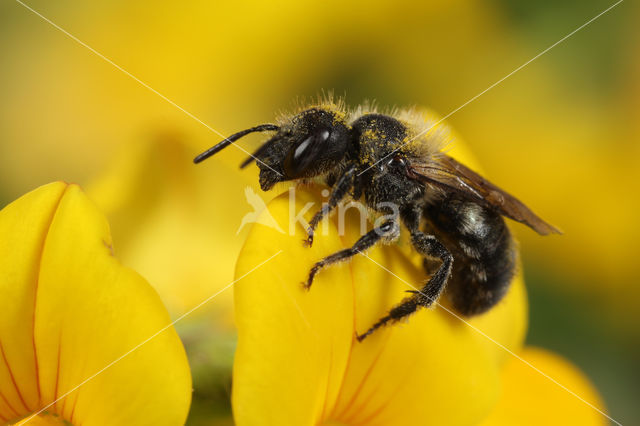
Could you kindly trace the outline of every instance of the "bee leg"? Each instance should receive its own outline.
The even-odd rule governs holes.
[[[439,242],[435,236],[428,235],[419,231],[412,234],[412,243],[420,253],[429,257],[440,259],[442,262],[438,269],[420,291],[412,290],[413,296],[411,297],[417,299],[420,306],[429,307],[437,300],[442,292],[451,273],[453,262],[453,257],[443,244]]]
[[[430,276],[434,275],[437,271],[441,263],[433,259],[424,257],[426,258],[423,258],[423,268],[428,276]]]
[[[366,250],[378,242],[382,239],[392,239],[399,235],[399,225],[397,221],[393,220],[389,220],[380,226],[373,229],[363,236],[350,248],[342,250],[328,256],[314,264],[309,273],[308,279],[304,285],[307,290],[311,287],[314,277],[323,267],[342,261],[347,260],[359,253]]]
[[[429,307],[438,299],[444,288],[451,271],[453,262],[453,257],[449,252],[434,236],[426,234],[420,231],[413,231],[411,236],[413,244],[419,253],[424,255],[440,259],[442,262],[438,269],[420,291],[411,290],[412,296],[407,297],[399,304],[390,310],[388,314],[380,319],[363,334],[357,336],[358,341],[362,341],[376,330],[390,321],[396,322],[415,312],[420,307]]]
[[[330,195],[328,203],[323,204],[322,208],[312,218],[307,229],[307,237],[304,241],[306,246],[310,247],[313,243],[314,233],[315,228],[323,218],[325,216],[329,214],[348,193],[353,185],[356,170],[356,166],[352,165],[344,172],[335,185]]]

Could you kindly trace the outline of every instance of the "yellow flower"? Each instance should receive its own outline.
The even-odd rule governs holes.
[[[301,285],[313,263],[329,254],[350,246],[359,235],[357,212],[347,219],[346,235],[340,237],[336,217],[328,219],[328,234],[316,237],[313,248],[303,248],[304,229],[298,224],[292,237],[273,228],[257,224],[252,229],[238,261],[236,275],[240,278],[282,249],[282,254],[235,284],[236,319],[239,337],[234,366],[232,404],[237,425],[314,425],[318,424],[373,425],[429,424],[440,425],[473,425],[487,419],[487,425],[516,424],[521,420],[508,408],[521,409],[536,400],[548,402],[560,392],[563,402],[575,402],[556,385],[530,373],[530,369],[507,352],[520,353],[526,327],[527,305],[522,275],[517,276],[504,300],[486,314],[463,321],[455,316],[444,297],[439,307],[417,311],[407,322],[384,327],[359,344],[354,335],[363,332],[401,299],[409,284],[419,288],[426,278],[417,256],[403,240],[399,245],[379,246],[345,264],[324,269],[317,277],[310,292],[304,291]],[[268,210],[283,230],[288,230],[290,217],[289,194],[283,194],[269,203]],[[295,211],[299,213],[310,201],[317,207],[321,205],[320,187],[296,190]],[[560,378],[571,377],[571,369],[555,359],[525,349],[524,355],[549,361],[541,365],[563,373]],[[578,405],[577,413],[595,425],[604,418],[587,405]],[[468,164],[473,163],[458,144],[453,154]],[[535,389],[545,389],[557,387],[544,396],[535,395]],[[305,216],[308,221],[314,212],[312,208]],[[582,389],[591,389],[584,379]]]
[[[114,364],[109,365],[169,324],[170,319],[157,294],[136,272],[123,266],[115,259],[107,221],[76,185],[51,183],[25,195],[2,210],[0,216],[0,421],[11,423],[27,418],[26,424],[43,424],[126,425],[173,425],[184,423],[190,402],[191,380],[184,350],[174,329],[170,327]]]
[[[235,284],[236,318],[239,336],[234,367],[233,409],[237,424],[318,424],[331,421],[348,424],[378,423],[383,424],[414,424],[416,418],[431,418],[434,424],[467,424],[488,414],[498,397],[500,368],[505,358],[505,352],[441,308],[418,311],[407,323],[384,327],[360,344],[353,335],[363,332],[402,298],[409,287],[376,264],[383,265],[404,280],[417,286],[424,281],[424,273],[403,250],[393,246],[378,247],[344,265],[328,268],[320,273],[309,292],[303,291],[301,284],[314,261],[352,244],[359,226],[347,227],[347,234],[342,240],[337,231],[337,225],[331,219],[329,234],[317,237],[311,250],[301,246],[305,233],[300,225],[292,237],[261,225],[254,226],[238,261],[237,276],[241,276],[281,249],[282,254]],[[519,277],[506,299],[488,314],[471,321],[475,326],[513,350],[519,350],[524,335],[526,304],[522,281]],[[282,229],[288,229],[288,197],[286,193],[269,203],[269,210]],[[308,201],[321,205],[320,191],[306,192],[297,190],[296,211],[300,211]],[[358,224],[352,216],[350,224]]]

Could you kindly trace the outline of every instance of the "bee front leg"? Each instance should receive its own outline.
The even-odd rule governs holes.
[[[359,253],[366,250],[378,242],[383,239],[393,239],[399,235],[399,223],[395,220],[389,220],[378,227],[373,229],[362,237],[350,248],[342,250],[324,258],[315,264],[311,269],[307,280],[304,286],[307,290],[311,287],[314,277],[323,267],[342,261],[347,260]]]
[[[379,320],[364,333],[357,336],[358,341],[362,341],[376,330],[389,322],[396,322],[415,312],[420,307],[429,307],[436,301],[442,292],[451,273],[453,258],[449,252],[434,236],[426,234],[417,230],[413,230],[411,237],[412,243],[418,252],[427,256],[440,259],[442,263],[436,272],[423,287],[421,290],[410,290],[411,296],[404,299],[401,303],[390,310],[388,314]]]
[[[328,203],[323,204],[322,208],[312,218],[307,229],[307,237],[304,241],[309,248],[313,244],[314,232],[316,227],[323,218],[330,213],[347,194],[352,187],[354,182],[354,178],[356,174],[356,165],[348,167],[338,180],[333,189],[330,195]]]

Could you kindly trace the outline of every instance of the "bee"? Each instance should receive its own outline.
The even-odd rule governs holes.
[[[256,132],[276,132],[240,165],[242,169],[255,160],[259,169],[259,182],[262,190],[267,191],[280,181],[322,179],[331,189],[329,199],[308,223],[306,244],[312,245],[315,227],[345,198],[362,199],[368,207],[390,218],[365,234],[350,248],[339,251],[315,263],[309,272],[305,287],[310,288],[315,276],[322,268],[346,260],[378,243],[396,241],[400,234],[400,223],[404,224],[410,235],[411,244],[423,257],[429,278],[420,291],[414,291],[357,338],[360,342],[384,325],[402,320],[422,307],[431,307],[439,298],[445,289],[454,309],[461,314],[468,317],[486,312],[500,301],[506,293],[515,273],[517,256],[515,244],[503,217],[523,223],[541,235],[560,234],[559,230],[543,220],[517,199],[445,153],[443,149],[449,140],[449,133],[445,126],[438,126],[414,110],[396,110],[383,114],[365,106],[347,112],[343,102],[334,102],[330,99],[301,109],[291,116],[285,116],[275,124],[265,124],[236,133],[196,157],[194,162],[199,163],[245,135]],[[397,206],[394,216],[389,209],[390,205]]]

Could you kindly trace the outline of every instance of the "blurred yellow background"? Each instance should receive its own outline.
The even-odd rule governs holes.
[[[314,96],[322,89],[332,89],[354,106],[366,99],[376,99],[380,105],[421,105],[445,116],[614,3],[601,1],[571,2],[500,0],[321,2],[224,2],[114,1],[106,3],[31,0],[28,5],[223,135],[274,119],[275,112],[289,108],[294,98]],[[640,423],[640,344],[640,268],[636,259],[640,227],[635,221],[640,202],[640,121],[637,116],[640,107],[639,4],[624,2],[451,116],[448,121],[471,147],[491,180],[520,198],[544,218],[564,230],[564,236],[541,238],[523,226],[513,226],[521,245],[531,307],[528,343],[549,348],[568,358],[587,373],[599,389],[612,416],[624,424]],[[175,318],[232,281],[234,261],[247,230],[235,235],[242,216],[249,211],[242,192],[248,184],[257,189],[256,169],[239,172],[236,166],[246,154],[233,147],[198,168],[191,164],[192,157],[221,137],[17,2],[0,3],[0,201],[3,205],[37,186],[57,179],[80,183],[109,217],[119,258],[145,276],[157,289]],[[179,327],[191,360],[196,391],[190,424],[228,418],[229,367],[234,346],[231,306],[232,292],[227,290]],[[242,140],[239,145],[252,152],[259,138]]]

